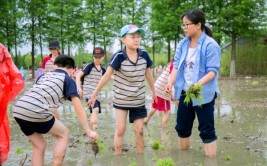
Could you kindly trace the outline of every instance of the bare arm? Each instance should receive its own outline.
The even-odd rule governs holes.
[[[81,71],[77,74],[76,79],[76,83],[79,93],[79,94],[82,99],[83,96],[83,92],[81,86],[81,77],[85,74],[83,73],[85,72]]]
[[[155,91],[153,78],[150,68],[147,68],[145,74],[146,79],[151,90],[151,93],[153,101],[157,101]]]
[[[172,91],[172,87],[176,79],[178,70],[177,69],[173,69],[168,79],[168,83],[167,84],[165,87],[165,91],[166,93],[170,93]]]
[[[214,71],[209,71],[206,75],[201,78],[197,83],[198,84],[202,86],[209,82],[213,79],[214,79],[215,75],[216,75]]]
[[[114,70],[113,68],[109,66],[106,71],[104,75],[101,78],[91,97],[92,98],[88,101],[88,105],[90,105],[94,104],[98,93],[103,87],[111,78],[111,76]]]
[[[75,111],[81,124],[85,130],[86,133],[88,137],[90,137],[92,141],[96,140],[97,136],[98,136],[97,133],[91,130],[88,124],[88,121],[87,116],[83,108],[79,98],[76,96],[72,96],[71,98],[74,108]]]

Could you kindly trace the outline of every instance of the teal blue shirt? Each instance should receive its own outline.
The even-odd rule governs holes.
[[[219,93],[218,82],[218,78],[220,66],[221,51],[220,47],[214,39],[210,37],[204,32],[203,32],[197,42],[197,48],[198,50],[193,73],[194,73],[194,84],[210,71],[214,71],[216,74],[213,80],[204,85],[203,84],[201,95],[203,99],[203,104],[211,102],[214,97],[215,93]],[[190,44],[190,38],[186,37],[178,43],[174,59],[174,68],[178,70],[178,71],[174,87],[175,89],[175,99],[180,99],[180,96],[185,84],[184,71],[185,60],[187,55]],[[195,98],[193,101],[193,106],[199,105],[198,101]]]

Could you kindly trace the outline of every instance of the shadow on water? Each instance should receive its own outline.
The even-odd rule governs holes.
[[[168,127],[165,129],[160,128],[160,121],[158,116],[154,115],[148,125],[144,126],[145,142],[145,154],[135,154],[135,137],[132,124],[127,123],[127,128],[124,140],[125,151],[122,155],[114,156],[112,151],[115,126],[115,118],[114,109],[112,106],[112,101],[111,84],[107,85],[101,94],[102,102],[102,112],[99,116],[99,120],[98,133],[103,141],[103,145],[96,157],[92,151],[90,143],[77,119],[72,106],[68,103],[59,109],[60,113],[60,118],[63,122],[71,131],[68,148],[64,162],[65,166],[84,166],[88,165],[101,166],[109,166],[107,165],[122,166],[134,165],[147,166],[156,165],[157,160],[161,158],[167,158],[172,159],[177,166],[214,166],[235,165],[260,166],[267,165],[267,94],[267,78],[254,78],[247,79],[244,78],[232,80],[226,79],[220,79],[220,85],[221,95],[216,99],[215,120],[218,138],[218,156],[213,159],[204,157],[201,139],[198,137],[197,121],[195,121],[192,138],[192,143],[190,149],[186,151],[178,149],[178,137],[174,129],[176,116],[176,109],[173,103],[172,107],[170,119]],[[24,165],[31,165],[30,162],[32,148],[26,137],[22,133],[13,118],[10,118],[11,132],[11,149],[8,161],[3,166],[17,166],[24,162]],[[51,136],[45,136],[48,144],[45,156],[45,165],[52,165],[52,156],[54,140]],[[151,146],[154,140],[160,141],[160,146],[159,150],[153,150]],[[151,104],[151,99],[147,91],[147,109]],[[9,111],[10,117],[12,113]]]

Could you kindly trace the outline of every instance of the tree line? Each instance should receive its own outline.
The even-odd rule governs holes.
[[[153,56],[155,60],[155,53],[166,52],[166,57],[169,61],[174,52],[177,42],[183,38],[183,33],[180,27],[182,23],[180,17],[186,10],[194,8],[200,9],[204,11],[207,19],[207,24],[213,31],[214,37],[220,45],[227,42],[232,42],[231,61],[231,71],[230,76],[235,76],[236,40],[240,38],[252,38],[260,35],[266,33],[267,22],[265,0],[215,0],[211,1],[207,0],[141,0],[0,0],[0,6],[1,10],[0,19],[0,42],[7,46],[8,50],[13,54],[16,63],[18,66],[18,56],[19,52],[18,48],[26,44],[31,44],[31,66],[35,66],[35,58],[38,49],[42,60],[44,47],[47,50],[47,44],[49,40],[56,39],[60,41],[62,49],[62,53],[70,55],[73,48],[83,48],[88,42],[94,46],[103,46],[105,50],[113,44],[115,38],[118,38],[119,29],[126,24],[135,24],[145,28],[147,32],[143,39],[142,44]],[[33,68],[32,75],[35,72]]]

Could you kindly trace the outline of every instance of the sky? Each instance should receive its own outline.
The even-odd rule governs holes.
[[[24,55],[31,52],[31,45],[29,42],[28,44],[18,48],[18,51],[20,51],[21,55]],[[111,48],[108,48],[108,52],[109,51],[113,53],[117,52],[120,48],[120,44],[119,40],[115,40],[115,41]],[[84,49],[90,53],[94,52],[93,51],[93,45],[90,43],[86,44],[86,45]],[[45,55],[49,54],[49,49],[46,47],[44,47],[43,50],[43,54]],[[75,54],[77,52],[77,48],[75,49],[76,48],[72,49],[72,54]],[[39,52],[39,48],[36,49],[38,49],[37,54],[41,53]]]

